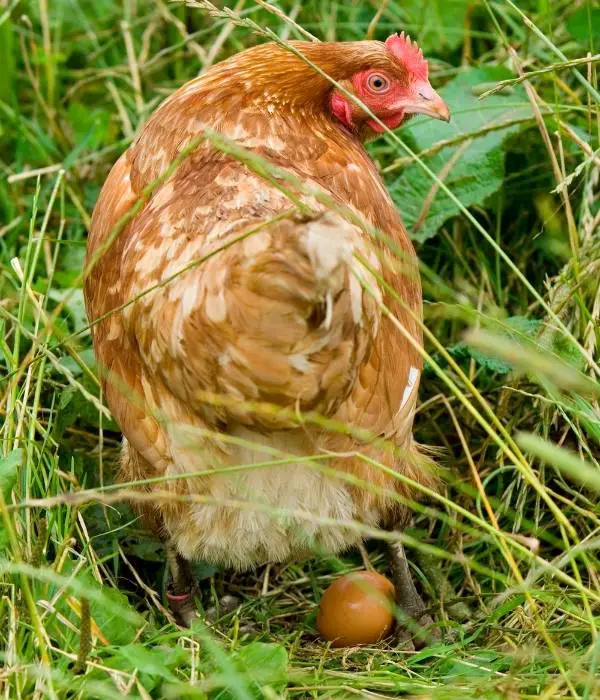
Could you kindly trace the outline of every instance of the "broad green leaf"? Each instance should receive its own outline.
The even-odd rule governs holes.
[[[506,140],[527,125],[531,110],[522,87],[518,86],[507,94],[496,94],[482,100],[478,99],[480,88],[511,76],[508,71],[499,67],[469,69],[439,90],[452,111],[452,122],[448,124],[429,119],[412,122],[400,133],[415,145],[417,153],[433,147],[442,141],[461,139],[424,158],[425,162],[465,206],[481,205],[502,186],[504,177],[504,145]],[[459,208],[417,163],[408,166],[396,181],[391,184],[391,190],[406,225],[414,238],[423,241],[433,236],[446,221],[460,212]]]
[[[570,16],[566,24],[567,29],[572,36],[583,43],[587,43],[591,37],[595,37],[597,43],[600,36],[600,9],[583,7]],[[596,44],[596,49],[599,47]]]
[[[70,356],[65,356],[59,359],[59,365],[65,368],[75,377],[80,376],[83,370],[80,365],[76,362],[74,358]],[[86,348],[78,352],[78,355],[85,365],[93,370],[95,367],[95,356],[92,348]]]
[[[99,148],[106,143],[115,130],[111,128],[111,115],[107,110],[98,108],[90,109],[81,103],[74,103],[69,106],[68,115],[70,124],[74,134],[75,148],[64,158],[64,166],[69,167],[84,151],[92,151]]]
[[[187,654],[184,649],[179,647],[163,648],[158,647],[150,648],[138,643],[136,644],[130,644],[120,647],[116,656],[121,656],[129,665],[130,670],[134,670],[152,677],[158,677],[172,682],[178,680],[171,669],[175,668],[187,658]]]
[[[219,670],[220,674],[212,674],[211,680],[214,685],[214,692],[209,693],[209,697],[221,700],[252,700],[256,698],[269,697],[286,686],[288,674],[288,657],[285,647],[280,644],[254,641],[236,650],[233,654],[227,655],[223,651],[206,632],[201,632],[202,642]],[[268,687],[270,691],[268,695],[263,690]]]
[[[83,294],[83,290],[79,289],[73,289],[69,288],[64,290],[58,289],[52,289],[48,291],[48,297],[54,301],[65,303],[65,308],[70,314],[73,321],[74,331],[80,331],[88,325]]]
[[[467,11],[471,0],[426,0],[425,2],[415,3],[410,3],[406,11],[410,25],[416,26],[416,30],[408,32],[418,41],[420,47],[426,52],[434,51],[438,52],[457,48],[464,40]]]
[[[91,601],[90,608],[92,616],[104,635],[111,643],[118,644],[126,644],[134,639],[138,632],[138,626],[123,619],[121,615],[115,614],[114,609],[106,605],[105,602]],[[122,608],[128,609],[134,612],[126,596],[120,590],[106,586],[101,587],[90,575],[91,584],[101,590],[105,600]]]
[[[239,650],[236,655],[236,660],[244,670],[259,686],[286,683],[288,658],[285,648],[280,644],[257,642],[250,643]]]
[[[0,489],[6,501],[9,498],[17,478],[18,468],[22,462],[23,458],[23,451],[19,448],[13,450],[4,458],[0,460]]]
[[[74,287],[85,265],[85,246],[67,240],[61,247],[58,269],[54,273],[55,286],[65,288]]]
[[[233,697],[237,700],[253,700],[254,696],[253,689],[246,674],[239,669],[239,665],[234,662],[234,656],[227,653],[215,640],[212,635],[204,626],[202,622],[199,620],[192,625],[192,633],[198,636],[208,657],[220,673],[212,675],[211,680],[214,685],[215,693],[209,693],[209,697],[217,697],[221,700],[228,700]]]
[[[180,665],[184,664],[188,655],[186,651],[180,647],[175,646],[150,647],[139,643],[123,645],[112,650],[113,654],[105,660],[105,664],[110,667],[129,674],[136,672],[143,688],[148,691],[155,689],[165,681],[172,683],[176,682],[177,678],[173,671]]]
[[[89,601],[91,617],[109,643],[116,645],[126,645],[132,643],[139,631],[140,625],[143,621],[134,610],[124,593],[112,587],[101,585],[94,577],[89,570],[78,573],[76,577],[77,589],[72,592],[78,599],[84,594]],[[57,602],[57,608],[66,616],[78,625],[80,619],[73,611],[62,595]],[[68,562],[65,567],[65,575],[72,567],[72,563]]]
[[[54,422],[53,433],[53,437],[58,440],[62,437],[66,429],[77,422],[81,425],[93,426],[94,428],[98,428],[100,424],[98,410],[75,386],[68,386],[61,393],[56,417]],[[118,430],[118,426],[114,421],[103,418],[102,425],[104,430]],[[90,382],[84,379],[82,382],[85,387],[93,393],[96,393]]]
[[[467,26],[467,12],[473,4],[470,0],[425,0],[421,2],[402,3],[398,2],[387,5],[385,14],[391,19],[393,31],[406,31],[419,45],[428,56],[432,54],[447,53],[458,48],[464,39]],[[362,15],[367,26],[372,17],[372,10],[366,6]],[[385,27],[385,33],[382,27],[376,38],[385,39],[390,32],[389,21]]]

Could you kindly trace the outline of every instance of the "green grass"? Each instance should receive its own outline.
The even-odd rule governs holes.
[[[277,698],[281,697],[590,698],[600,697],[600,464],[600,102],[597,85],[600,13],[593,0],[395,1],[279,0],[281,13],[252,0],[230,3],[231,13],[148,0],[6,0],[0,4],[0,685],[5,698],[54,697]],[[424,283],[427,367],[422,382],[416,435],[423,444],[442,447],[445,489],[420,504],[405,538],[415,576],[442,630],[442,640],[416,653],[381,645],[335,651],[318,639],[314,627],[318,598],[337,574],[363,566],[358,552],[269,567],[242,576],[197,566],[208,592],[209,623],[185,632],[170,624],[164,609],[165,555],[141,528],[125,501],[128,489],[112,485],[120,434],[102,402],[81,291],[86,232],[93,205],[109,168],[162,98],[203,68],[274,33],[283,41],[309,33],[325,41],[383,37],[403,27],[417,38],[431,62],[434,87],[440,87],[454,114],[451,127],[419,119],[369,145],[417,245]],[[372,565],[385,572],[381,532],[367,546]],[[239,597],[233,610],[217,609],[224,591]]]

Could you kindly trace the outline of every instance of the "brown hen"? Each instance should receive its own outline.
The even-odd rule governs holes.
[[[168,477],[137,489],[149,494],[137,507],[153,530],[167,543],[173,578],[170,600],[179,617],[188,623],[193,612],[190,560],[203,560],[239,570],[322,551],[339,552],[362,541],[360,528],[346,526],[349,520],[368,526],[402,527],[408,516],[396,497],[415,495],[398,474],[428,486],[435,483],[411,436],[421,367],[421,291],[415,252],[375,166],[363,147],[364,140],[419,113],[448,120],[448,108],[429,84],[427,64],[418,48],[403,34],[383,42],[321,43],[292,42],[292,51],[274,44],[259,45],[232,57],[181,87],[156,110],[133,144],[114,165],[95,208],[89,238],[85,297],[107,402],[124,435],[120,477],[124,482]],[[392,560],[399,605],[412,617],[422,617],[424,607],[414,587],[401,545],[394,545]],[[208,129],[294,175],[296,179],[271,177],[257,164],[241,162],[212,138],[193,142]],[[325,429],[321,420],[301,420],[306,411],[354,427],[354,432]],[[361,440],[355,430],[382,439]],[[325,192],[336,206],[328,206],[320,192]]]

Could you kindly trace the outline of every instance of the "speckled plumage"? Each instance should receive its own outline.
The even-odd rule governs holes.
[[[397,504],[381,490],[408,492],[406,485],[355,455],[357,450],[425,484],[435,481],[419,460],[395,456],[389,451],[310,424],[298,427],[293,411],[313,411],[395,441],[408,455],[418,455],[411,433],[421,366],[420,354],[379,308],[381,299],[416,343],[420,345],[421,292],[414,250],[375,166],[362,146],[363,131],[348,132],[326,109],[331,84],[287,50],[265,44],[232,57],[179,89],[160,106],[109,174],[95,209],[89,237],[88,262],[105,245],[121,217],[192,139],[207,126],[321,188],[389,236],[404,255],[400,266],[383,244],[332,211],[308,218],[297,214],[266,226],[177,276],[177,272],[248,230],[290,209],[290,200],[277,188],[204,141],[154,193],[139,214],[125,226],[94,267],[85,284],[87,310],[93,326],[93,343],[102,373],[106,399],[125,436],[120,478],[128,480],[212,470],[211,475],[163,482],[158,486],[179,495],[192,493],[212,500],[205,504],[169,503],[143,509],[152,528],[171,538],[185,557],[200,558],[239,568],[303,555],[318,547],[338,552],[359,540],[357,532],[316,521],[295,512],[376,525],[391,517]],[[384,66],[402,79],[406,71],[379,42],[309,44],[297,42],[294,46],[341,83],[366,65]],[[325,475],[304,461],[232,474],[218,473],[223,466],[261,462],[273,456],[260,450],[261,445],[301,457],[331,451],[328,465],[373,485],[367,490]],[[352,255],[365,256],[399,295],[399,304]],[[287,515],[234,507],[228,500],[254,501],[288,511]],[[282,413],[250,410],[248,401],[287,409]],[[206,435],[207,428],[235,439],[221,442]],[[358,272],[373,294],[356,282]],[[207,393],[225,400],[207,402]],[[135,302],[111,312],[139,296]]]

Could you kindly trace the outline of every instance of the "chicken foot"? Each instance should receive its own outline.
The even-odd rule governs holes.
[[[169,543],[167,547],[167,558],[171,575],[171,583],[167,595],[170,609],[178,625],[190,628],[194,620],[198,617],[194,600],[198,592],[198,586],[192,570],[191,563],[178,553],[174,545]]]
[[[199,618],[195,602],[196,597],[201,595],[200,587],[194,574],[191,562],[183,557],[172,543],[167,543],[166,548],[171,580],[167,593],[169,608],[179,627],[190,628],[194,620]],[[218,601],[218,607],[213,606],[205,610],[204,619],[213,623],[219,614],[227,614],[237,607],[240,601],[235,595],[225,594]]]
[[[413,646],[417,650],[422,648],[439,636],[438,630],[432,629],[434,623],[432,618],[427,612],[427,608],[416,588],[410,570],[403,545],[399,541],[388,545],[388,553],[392,579],[395,589],[396,602],[399,615],[396,626],[395,636],[398,646]]]

